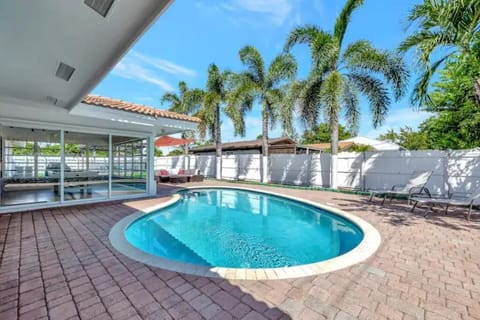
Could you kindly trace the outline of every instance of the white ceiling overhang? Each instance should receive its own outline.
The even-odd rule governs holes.
[[[86,5],[84,0],[44,0],[40,1],[24,0],[2,0],[0,4],[0,42],[2,46],[0,53],[0,98],[22,100],[24,105],[30,103],[37,108],[52,106],[69,110],[80,102],[109,72],[132,45],[167,7],[172,0],[114,0],[108,14],[104,17]],[[60,63],[64,63],[76,69],[67,82],[56,75]],[[67,68],[63,72],[66,76],[71,70]]]

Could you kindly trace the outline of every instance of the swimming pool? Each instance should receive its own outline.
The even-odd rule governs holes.
[[[337,212],[303,201],[297,201],[288,197],[251,190],[226,188],[195,188],[178,192],[175,200],[158,210],[153,209],[147,214],[131,217],[119,227],[116,236],[110,237],[114,246],[120,251],[137,260],[150,264],[160,261],[160,267],[185,272],[186,268],[196,273],[214,269],[224,276],[230,270],[275,270],[300,269],[306,266],[315,266],[318,274],[320,264],[329,262],[347,255],[361,244],[365,238],[365,231],[358,223]],[[123,244],[118,246],[119,238]]]

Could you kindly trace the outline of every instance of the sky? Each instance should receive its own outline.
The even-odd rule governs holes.
[[[267,64],[282,51],[286,37],[294,27],[307,24],[314,24],[325,30],[331,31],[337,16],[345,1],[328,0],[176,0],[170,6],[137,42],[103,81],[94,89],[93,93],[168,110],[169,105],[161,105],[160,100],[163,93],[177,90],[179,81],[186,81],[190,88],[204,88],[206,81],[208,64],[215,63],[222,69],[241,71],[243,68],[238,56],[238,51],[246,45],[252,45],[258,48]],[[370,40],[377,48],[394,50],[406,35],[406,17],[410,8],[421,0],[365,0],[364,5],[354,13],[344,43],[362,39]],[[408,96],[396,103],[392,103],[388,117],[381,127],[373,129],[367,101],[362,99],[362,113],[359,135],[374,138],[390,129],[397,130],[405,125],[415,128],[431,115],[416,110],[410,105]],[[227,119],[222,119],[222,137],[224,142],[247,139],[255,139],[261,132],[260,106],[257,105],[246,117],[246,137],[234,137],[232,123]],[[310,67],[310,59],[307,47],[296,47],[292,52],[297,59],[299,67],[298,78],[304,78]],[[270,137],[280,136],[282,131],[279,126],[269,132]],[[297,131],[301,134],[303,130],[301,123],[296,123]],[[406,57],[408,65],[414,65],[411,55]],[[414,80],[410,79],[410,93]]]

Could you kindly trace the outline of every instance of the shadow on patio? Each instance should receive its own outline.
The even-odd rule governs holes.
[[[0,216],[0,247],[2,255],[0,265],[0,319],[24,319],[48,316],[52,319],[66,319],[77,316],[83,319],[173,319],[227,319],[232,318],[255,319],[291,319],[289,315],[269,303],[263,302],[237,284],[221,279],[212,279],[181,274],[152,267],[136,262],[116,252],[109,243],[108,236],[109,230],[117,221],[150,202],[167,201],[166,197],[125,203],[117,202],[45,210]],[[259,284],[253,286],[253,290],[274,297],[278,292],[276,288]],[[167,195],[178,188],[172,186],[164,186],[159,189],[159,195]]]

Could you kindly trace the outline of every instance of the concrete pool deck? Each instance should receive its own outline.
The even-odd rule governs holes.
[[[373,225],[381,233],[382,241],[379,249],[366,261],[338,271],[298,279],[249,281],[216,279],[182,274],[153,267],[132,260],[115,251],[108,240],[108,233],[115,223],[134,212],[168,200],[178,186],[159,185],[158,198],[126,202],[113,202],[27,212],[0,216],[0,319],[269,319],[480,319],[480,214],[475,210],[470,223],[466,221],[463,210],[453,211],[448,217],[440,213],[423,218],[423,210],[410,214],[404,201],[381,207],[378,202],[368,203],[367,197],[338,193],[246,185],[251,188],[271,191],[322,203],[356,215]],[[220,183],[207,181],[193,185],[205,186]],[[221,183],[233,187],[241,184]]]

